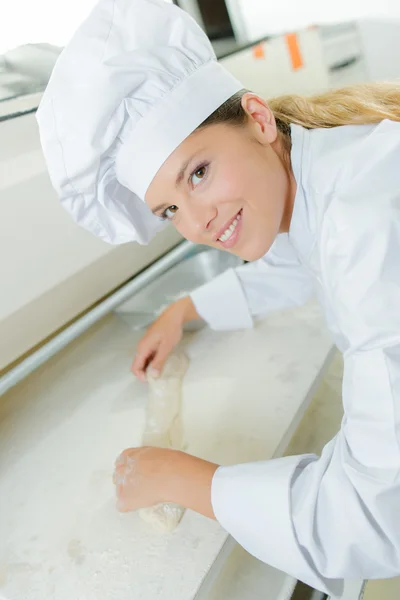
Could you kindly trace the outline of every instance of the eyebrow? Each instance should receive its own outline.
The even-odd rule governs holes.
[[[179,187],[184,177],[186,171],[189,165],[197,155],[205,149],[203,148],[198,150],[189,157],[182,165],[177,176],[175,183],[175,187]],[[163,209],[164,209],[171,205],[167,203],[163,203],[156,206],[152,211],[153,215],[157,213]]]

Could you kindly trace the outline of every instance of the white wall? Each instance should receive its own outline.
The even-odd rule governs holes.
[[[98,0],[4,0],[0,22],[0,54],[18,46],[30,43],[48,43],[64,47],[78,26],[86,17]],[[165,0],[171,3],[172,0]]]
[[[313,24],[338,22],[366,17],[383,17],[400,19],[400,0],[335,0],[335,2],[329,2],[318,0],[280,0],[276,2],[265,0],[226,0],[230,13],[235,21],[238,35],[242,41],[252,41],[270,34],[279,33],[298,29]]]
[[[379,19],[373,20],[362,20],[357,24],[361,44],[365,60],[368,78],[373,81],[387,81],[396,79],[400,79],[400,20]]]
[[[204,30],[204,23],[199,6],[197,0],[179,0],[179,6],[193,17]]]
[[[25,0],[5,0],[8,9],[2,11],[2,17],[0,21],[0,54],[23,44],[45,42],[56,45],[64,46],[67,42],[81,21],[85,19],[97,0],[53,0],[36,0],[32,2]]]
[[[332,22],[372,16],[395,18],[400,18],[400,0],[336,0],[332,2],[317,0],[279,0],[278,2],[270,0],[226,0],[229,12],[234,19],[239,38],[245,41],[257,39],[266,35],[300,28],[312,24]],[[0,22],[0,54],[17,46],[29,43],[41,43],[46,42],[60,47],[66,44],[77,27],[86,17],[97,0],[36,0],[32,2],[25,0],[13,0],[7,2],[7,10],[3,12]],[[196,17],[196,0],[182,0],[183,5]]]
[[[321,39],[318,29],[304,29],[298,33],[298,41],[303,63],[301,68],[294,70],[292,66],[290,56],[284,36],[277,36],[263,43],[264,56],[260,58],[255,57],[252,48],[245,49],[219,61],[248,89],[267,99],[288,93],[311,94],[325,91],[329,86],[328,70],[324,60]]]

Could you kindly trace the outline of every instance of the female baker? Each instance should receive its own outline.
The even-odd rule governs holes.
[[[158,449],[128,449],[118,462],[117,470],[124,471],[126,456],[135,459],[135,468],[117,488],[120,510],[133,510],[165,501],[176,502],[217,520],[254,556],[328,593],[337,592],[342,578],[380,578],[400,575],[400,162],[400,86],[370,85],[325,94],[313,99],[288,96],[268,103],[248,91],[219,64],[204,33],[186,13],[162,0],[100,0],[60,56],[36,116],[50,176],[64,206],[82,226],[110,243],[147,242],[169,220],[186,239],[234,253],[252,263],[228,272],[167,309],[142,339],[132,370],[142,378],[149,361],[158,370],[180,336],[184,321],[202,317],[214,329],[250,327],[254,318],[280,307],[299,304],[316,291],[337,346],[344,355],[343,399],[345,414],[340,431],[320,455],[292,456],[268,461],[221,467],[180,452]]]

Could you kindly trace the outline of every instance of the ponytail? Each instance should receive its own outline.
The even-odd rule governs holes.
[[[294,123],[308,129],[321,128],[331,128],[336,126],[370,124],[386,119],[400,122],[400,83],[369,83],[331,91],[310,97],[305,97],[298,95],[288,95],[272,99],[268,103],[276,118],[286,124]]]
[[[336,126],[370,124],[386,119],[400,122],[400,82],[384,82],[360,84],[330,91],[310,97],[298,95],[287,95],[271,99],[268,103],[276,118],[279,129],[285,134],[289,129],[289,125],[293,123],[308,129],[321,128],[331,128]],[[238,126],[245,124],[247,116],[241,105],[241,98],[247,90],[241,90],[229,99],[205,120],[200,127],[221,123],[226,123]]]

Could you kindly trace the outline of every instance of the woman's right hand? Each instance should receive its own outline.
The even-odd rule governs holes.
[[[184,324],[188,321],[200,318],[189,295],[175,302],[171,305],[153,322],[139,342],[136,355],[132,364],[131,370],[138,379],[142,381],[146,381],[146,371],[150,364],[152,371],[152,376],[157,377],[161,372],[165,362],[169,355],[182,338]]]

